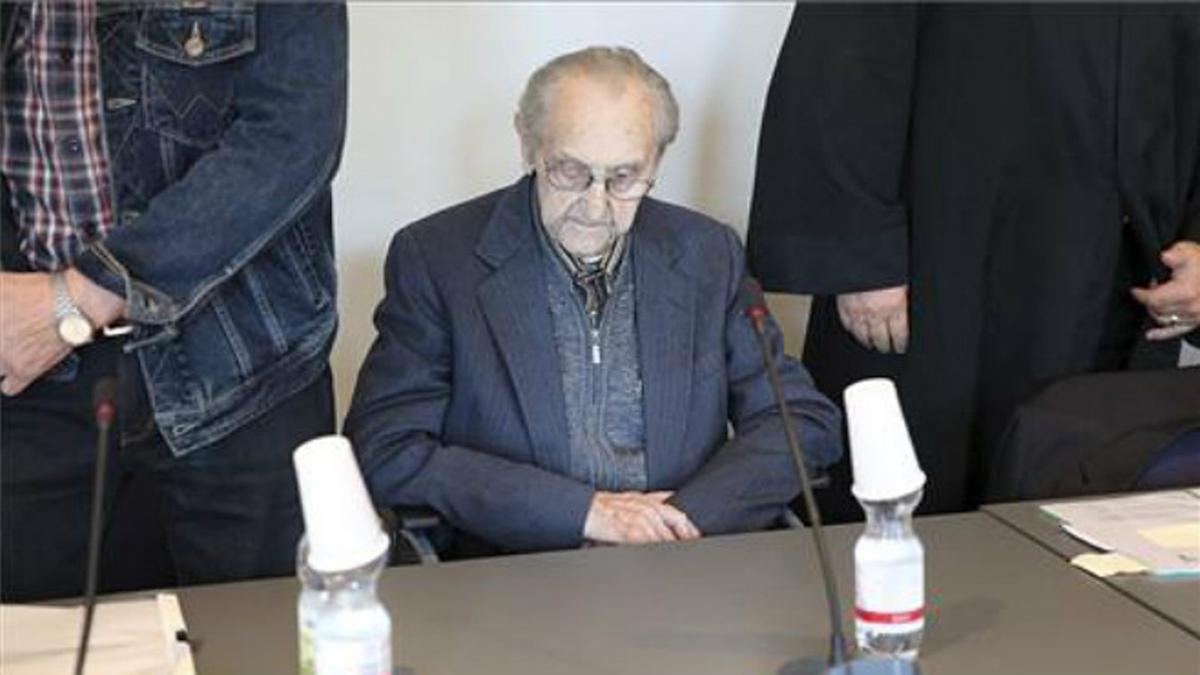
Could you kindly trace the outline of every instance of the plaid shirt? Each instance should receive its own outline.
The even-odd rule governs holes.
[[[13,13],[17,24],[9,53],[4,54],[2,154],[0,170],[8,184],[20,234],[20,249],[37,270],[57,270],[67,267],[90,241],[103,238],[114,224],[108,160],[104,144],[99,71],[99,51],[95,29],[95,0],[36,0]]]

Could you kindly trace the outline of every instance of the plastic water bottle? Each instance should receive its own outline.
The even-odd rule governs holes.
[[[864,654],[915,659],[923,636],[924,628],[924,549],[912,526],[912,514],[923,493],[918,490],[901,498],[879,502],[860,501],[867,517],[867,523],[855,546],[855,619],[857,644]]]
[[[295,451],[294,458],[306,531],[297,551],[297,575],[302,587],[297,602],[297,618],[300,672],[304,675],[389,675],[392,671],[390,617],[376,595],[377,580],[386,563],[391,542],[380,526],[348,440],[332,435],[308,441]]]
[[[386,553],[361,567],[339,572],[320,572],[307,565],[307,544],[302,540],[297,571],[302,587],[298,601],[298,630],[300,646],[300,672],[304,675],[348,674],[359,675],[389,675],[392,671],[391,648],[391,619],[376,595],[376,581],[386,562]]]
[[[920,468],[901,408],[896,388],[890,380],[878,378],[856,382],[844,391],[854,479],[852,491],[866,514],[866,526],[854,548],[856,601],[855,606],[856,640],[860,651],[869,656],[916,659],[924,630],[924,550],[912,527],[912,515],[922,496],[926,478]]]

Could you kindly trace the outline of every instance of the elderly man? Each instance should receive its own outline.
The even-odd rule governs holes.
[[[521,99],[515,122],[529,173],[513,185],[433,215],[397,233],[385,267],[386,295],[375,314],[378,336],[364,364],[346,425],[378,502],[433,507],[454,529],[450,554],[566,548],[589,542],[638,543],[693,539],[704,535],[761,528],[776,522],[799,488],[754,335],[736,300],[743,277],[743,252],[733,231],[697,213],[648,198],[664,149],[675,137],[679,113],[667,82],[629,49],[591,48],[556,58],[533,74]],[[813,464],[827,464],[840,456],[838,413],[797,363],[776,355],[789,406]],[[780,355],[778,328],[769,326],[771,340]]]

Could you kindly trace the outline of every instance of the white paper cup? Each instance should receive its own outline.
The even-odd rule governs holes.
[[[308,566],[320,572],[339,572],[362,566],[377,558],[387,550],[390,542],[380,525],[379,519],[374,509],[349,441],[345,437],[331,435],[316,438],[304,443],[294,452],[293,461],[297,478],[308,544]]]
[[[848,424],[853,476],[852,494],[864,501],[885,501],[899,498],[923,487],[926,478],[919,466],[901,408],[894,382],[885,378],[874,378],[856,382],[845,389],[844,396]]]

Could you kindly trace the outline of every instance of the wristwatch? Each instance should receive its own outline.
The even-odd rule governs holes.
[[[52,283],[55,299],[55,304],[54,308],[58,334],[63,341],[72,347],[79,347],[92,341],[95,328],[89,320],[80,310],[70,295],[65,273],[56,271],[52,276]]]

